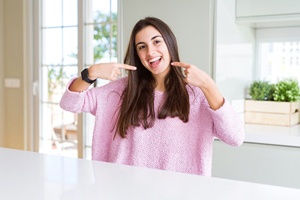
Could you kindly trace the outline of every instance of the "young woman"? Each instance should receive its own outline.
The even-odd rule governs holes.
[[[137,22],[132,31],[126,55],[123,64],[117,63],[102,63],[93,65],[82,72],[82,76],[70,82],[66,91],[61,100],[60,104],[63,109],[73,112],[88,112],[95,115],[95,124],[92,145],[92,159],[94,160],[167,170],[209,176],[211,175],[212,153],[212,146],[215,137],[230,145],[236,146],[241,145],[244,139],[244,127],[242,122],[231,106],[229,102],[224,99],[211,77],[195,66],[180,61],[176,39],[169,26],[159,19],[150,16]],[[91,83],[98,78],[112,80],[109,84],[101,87],[88,89]],[[121,74],[121,69],[128,70],[128,77],[118,78]]]

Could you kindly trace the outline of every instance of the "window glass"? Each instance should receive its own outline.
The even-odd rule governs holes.
[[[259,65],[261,66],[261,78],[275,83],[283,79],[288,78],[292,78],[297,79],[300,83],[300,65],[299,61],[300,55],[299,47],[300,41],[291,41],[287,42],[276,42],[260,43],[260,61]]]
[[[62,26],[62,0],[42,0],[42,26],[46,27],[61,26]]]
[[[104,14],[109,16],[109,15],[111,11],[111,2],[118,2],[115,0],[111,0],[113,1],[107,0],[87,0],[86,2],[87,10],[90,10],[90,12],[86,12],[86,23],[94,23],[94,21],[97,21],[98,23],[103,22],[107,22],[105,18],[99,18],[99,14]]]
[[[260,29],[256,29],[257,49],[257,74],[259,79],[269,81],[275,83],[283,79],[288,78],[292,78],[297,79],[300,84],[300,65],[299,61],[300,57],[300,27],[286,27],[284,28]]]
[[[85,43],[86,47],[85,46],[86,52],[86,61],[87,67],[94,63],[101,62],[116,62],[117,60],[117,13],[109,9],[116,8],[117,0],[113,0],[110,6],[109,1],[91,1],[93,6],[93,17],[89,16],[87,19],[85,30],[87,43]],[[99,2],[107,2],[102,5],[101,7]],[[91,15],[88,12],[87,15]],[[115,5],[114,7],[111,5]]]
[[[62,12],[63,17],[62,15],[63,25],[66,26],[72,26],[77,25],[78,11],[77,5],[76,1],[74,4],[74,0],[63,0],[63,8],[64,8]]]
[[[68,64],[77,64],[78,44],[77,46],[78,36],[78,31],[77,27],[69,27],[63,29],[63,58],[62,63],[63,61],[64,65]]]
[[[62,50],[62,29],[58,29],[50,28],[48,29],[43,29],[42,32],[42,60],[43,64],[51,65],[52,64],[54,65],[61,64],[63,59]]]

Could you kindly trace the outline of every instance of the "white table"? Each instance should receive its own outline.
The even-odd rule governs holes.
[[[151,200],[165,200],[169,199],[176,200],[202,199],[207,200],[236,200],[234,199],[243,200],[277,200],[288,199],[286,200],[300,199],[300,190],[273,186],[207,177],[178,173],[128,166],[70,158],[2,148],[0,148],[0,200],[42,200],[46,199],[53,200],[63,200],[67,199],[74,200],[91,200],[95,199],[100,200]]]

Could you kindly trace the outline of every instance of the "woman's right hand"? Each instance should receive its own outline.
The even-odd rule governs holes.
[[[88,68],[89,79],[94,80],[98,78],[113,81],[118,79],[118,78],[122,73],[121,74],[121,69],[134,70],[136,70],[136,67],[130,65],[118,63],[98,63],[100,64],[95,64]],[[75,92],[81,92],[87,89],[90,85],[90,84],[86,82],[80,77],[78,77],[74,82],[73,81],[69,87],[69,90]]]
[[[136,67],[130,65],[118,63],[98,63],[100,64],[95,64],[88,68],[89,74],[89,78],[92,80],[94,80],[98,78],[112,81],[118,79],[118,77],[122,75],[121,70],[122,69],[132,70],[136,70]]]

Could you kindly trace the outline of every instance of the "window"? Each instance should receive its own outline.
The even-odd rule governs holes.
[[[93,12],[86,12],[85,20],[84,24],[85,38],[85,46],[84,48],[85,56],[84,66],[85,68],[90,66],[94,63],[105,62],[117,62],[118,58],[117,51],[118,42],[117,44],[117,34],[118,30],[117,27],[118,23],[117,18],[117,0],[90,0],[86,5],[86,10],[89,10]],[[84,141],[85,151],[85,157],[90,160],[91,157],[91,150],[92,136],[95,118],[90,114],[85,114],[85,121],[84,132],[86,133]],[[98,79],[95,85],[97,87],[101,86],[107,83],[109,81]]]
[[[40,0],[41,23],[40,30],[41,34],[40,48],[41,46],[40,66],[39,70],[41,87],[40,93],[41,95],[39,104],[40,116],[40,152],[75,157],[79,155],[90,158],[91,137],[93,130],[93,117],[86,114],[83,118],[75,114],[64,111],[59,107],[59,101],[66,88],[67,83],[74,77],[77,77],[83,68],[91,66],[93,63],[117,61],[117,0],[81,0],[77,1],[71,0]],[[95,86],[103,85],[107,82],[99,80]],[[86,156],[81,151],[78,155],[78,150],[88,152]],[[85,124],[81,130],[79,124]],[[84,118],[84,122],[80,121]]]
[[[259,79],[269,81],[275,83],[283,79],[288,78],[292,78],[297,79],[300,84],[300,81],[300,42],[300,28],[296,27],[292,27],[288,28],[259,29],[257,30],[258,52],[258,60],[257,65],[259,68]]]

